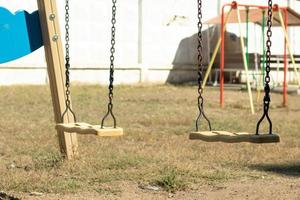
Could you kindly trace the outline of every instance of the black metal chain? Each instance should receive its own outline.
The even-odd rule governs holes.
[[[65,74],[66,78],[65,83],[66,90],[65,92],[66,98],[65,102],[66,108],[62,115],[62,123],[64,120],[64,116],[70,111],[74,119],[74,122],[76,122],[76,116],[74,112],[71,107],[71,102],[70,97],[71,93],[70,88],[70,70],[69,72],[70,66],[70,54],[69,49],[70,51],[70,47],[69,40],[70,42],[69,31],[70,27],[69,23],[70,19],[70,15],[69,12],[70,8],[69,4],[69,0],[66,0],[65,3],[65,32],[66,30],[65,37],[65,49],[66,53],[65,58]]]
[[[272,35],[272,27],[273,9],[273,5],[272,0],[268,0],[268,15],[267,24],[268,28],[267,32],[266,51],[266,57],[267,61],[266,65],[265,88],[264,86],[265,95],[263,101],[263,114],[259,121],[258,120],[256,131],[256,135],[260,134],[259,133],[259,128],[261,123],[265,117],[267,118],[269,125],[269,134],[272,134],[272,122],[270,118],[268,113],[269,109],[270,101],[271,101],[270,94],[270,85],[269,87],[270,80],[270,76],[271,66],[270,68],[271,62],[271,49],[272,43],[271,39]]]
[[[202,85],[203,79],[203,62],[202,64],[203,58],[203,53],[202,34],[202,26],[203,28],[202,19],[202,0],[198,0],[198,35],[197,33],[198,39],[198,44],[197,49],[198,55],[197,59],[198,77],[198,104],[199,114],[196,120],[196,131],[199,131],[199,125],[201,117],[203,117],[207,122],[210,130],[211,132],[211,124],[209,120],[206,116],[204,112],[204,99],[202,95],[203,93],[203,89]]]
[[[115,56],[114,58],[115,51],[115,47],[116,39],[115,41],[116,27],[115,28],[116,20],[116,4],[117,0],[112,0],[112,14],[111,25],[112,23],[111,32],[111,43],[110,54],[111,52],[110,59],[110,64],[109,83],[109,87],[108,85],[109,92],[108,96],[109,100],[107,107],[107,112],[103,118],[101,124],[101,128],[105,127],[104,126],[104,123],[106,119],[110,114],[113,119],[114,124],[114,128],[116,128],[116,119],[113,113],[113,94],[114,84],[113,86],[114,78],[114,64]]]

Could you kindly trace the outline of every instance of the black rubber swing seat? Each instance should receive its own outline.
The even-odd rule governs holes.
[[[214,142],[235,143],[239,143],[243,142],[254,143],[276,143],[280,142],[280,138],[279,135],[275,134],[261,134],[257,135],[244,132],[240,132],[236,133],[224,131],[201,131],[199,132],[191,132],[189,136],[189,139],[194,140],[201,140],[207,142]]]
[[[56,129],[60,131],[71,133],[75,133],[79,134],[88,135],[88,134],[95,135],[102,137],[115,137],[124,135],[123,130],[123,129],[119,127],[113,128],[115,127],[103,127],[102,129],[100,125],[91,125],[87,123],[69,123],[65,124],[61,123],[56,125]]]

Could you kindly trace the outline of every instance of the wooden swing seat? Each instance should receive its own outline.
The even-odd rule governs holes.
[[[207,142],[214,142],[235,143],[247,142],[252,143],[276,143],[280,142],[280,138],[279,135],[275,134],[263,134],[257,135],[244,132],[240,132],[236,133],[224,131],[201,131],[199,132],[191,132],[189,136],[190,140],[201,140]]]
[[[123,129],[119,127],[115,128],[111,127],[103,127],[102,129],[100,125],[91,125],[87,123],[71,123],[65,124],[61,123],[56,125],[56,129],[59,131],[63,131],[64,132],[81,134],[86,135],[88,134],[95,135],[102,137],[114,137],[121,136],[125,133],[123,133]]]

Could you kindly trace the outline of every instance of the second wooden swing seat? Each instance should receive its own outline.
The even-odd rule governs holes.
[[[124,135],[123,128],[117,127],[116,128],[112,127],[103,127],[102,129],[101,125],[92,125],[87,123],[81,122],[77,122],[79,123],[72,123],[62,124],[64,123],[58,124],[56,125],[56,129],[60,131],[71,133],[75,133],[85,135],[94,135],[102,137],[115,137],[122,136]]]
[[[196,131],[189,134],[189,139],[194,140],[201,140],[207,142],[214,142],[237,143],[245,142],[254,143],[276,143],[280,142],[280,138],[278,134],[273,134],[272,129],[272,122],[268,114],[270,102],[271,101],[270,94],[270,88],[269,84],[270,80],[270,76],[269,74],[271,70],[270,67],[271,47],[272,23],[271,24],[273,9],[276,10],[278,9],[278,5],[272,6],[272,0],[268,0],[268,21],[267,40],[266,44],[267,48],[266,52],[267,59],[265,72],[266,72],[264,92],[265,90],[265,96],[263,102],[263,114],[257,124],[256,130],[256,134],[252,134],[245,132],[239,132],[217,131],[212,131],[211,125],[209,120],[206,116],[204,112],[204,98],[202,97],[203,89],[203,84],[202,73],[203,69],[202,58],[202,13],[201,6],[202,0],[198,0],[198,66],[198,104],[199,114],[196,121]],[[269,130],[268,134],[259,134],[259,128],[261,123],[266,117],[269,123]],[[209,126],[209,131],[199,131],[199,122],[202,116],[207,122]],[[228,14],[225,20],[225,25],[229,19],[229,15],[232,9],[237,9],[239,25],[240,23],[240,17],[238,5],[236,1],[231,3],[231,9]],[[246,67],[247,65],[247,60],[245,56],[243,56],[243,60]],[[247,23],[248,21],[249,13],[249,9],[247,12]],[[250,88],[249,82],[247,80],[248,88]],[[221,45],[221,40],[219,40],[219,45]],[[242,39],[241,43],[244,48]],[[223,29],[222,33],[225,31]],[[245,55],[245,52],[242,53]],[[247,67],[244,68],[247,70]],[[240,32],[241,34],[241,27]]]
[[[245,132],[237,132],[217,131],[200,131],[196,132],[191,132],[189,136],[189,139],[194,140],[201,140],[207,142],[214,142],[235,143],[239,143],[243,142],[254,143],[276,143],[280,142],[280,138],[279,135],[275,134],[260,134],[258,135]]]

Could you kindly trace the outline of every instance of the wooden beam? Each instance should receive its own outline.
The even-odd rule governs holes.
[[[64,85],[65,79],[65,72],[64,61],[61,38],[56,5],[56,0],[37,0],[41,25],[42,32],[46,58],[52,99],[54,112],[55,122],[58,123],[62,123],[61,117],[62,113],[65,109],[65,89]],[[77,155],[77,150],[78,146],[76,133],[68,133],[60,131],[57,131],[59,141],[60,149],[63,155],[65,155],[67,159],[71,159]],[[68,114],[64,120],[64,123],[70,123],[75,121]]]

